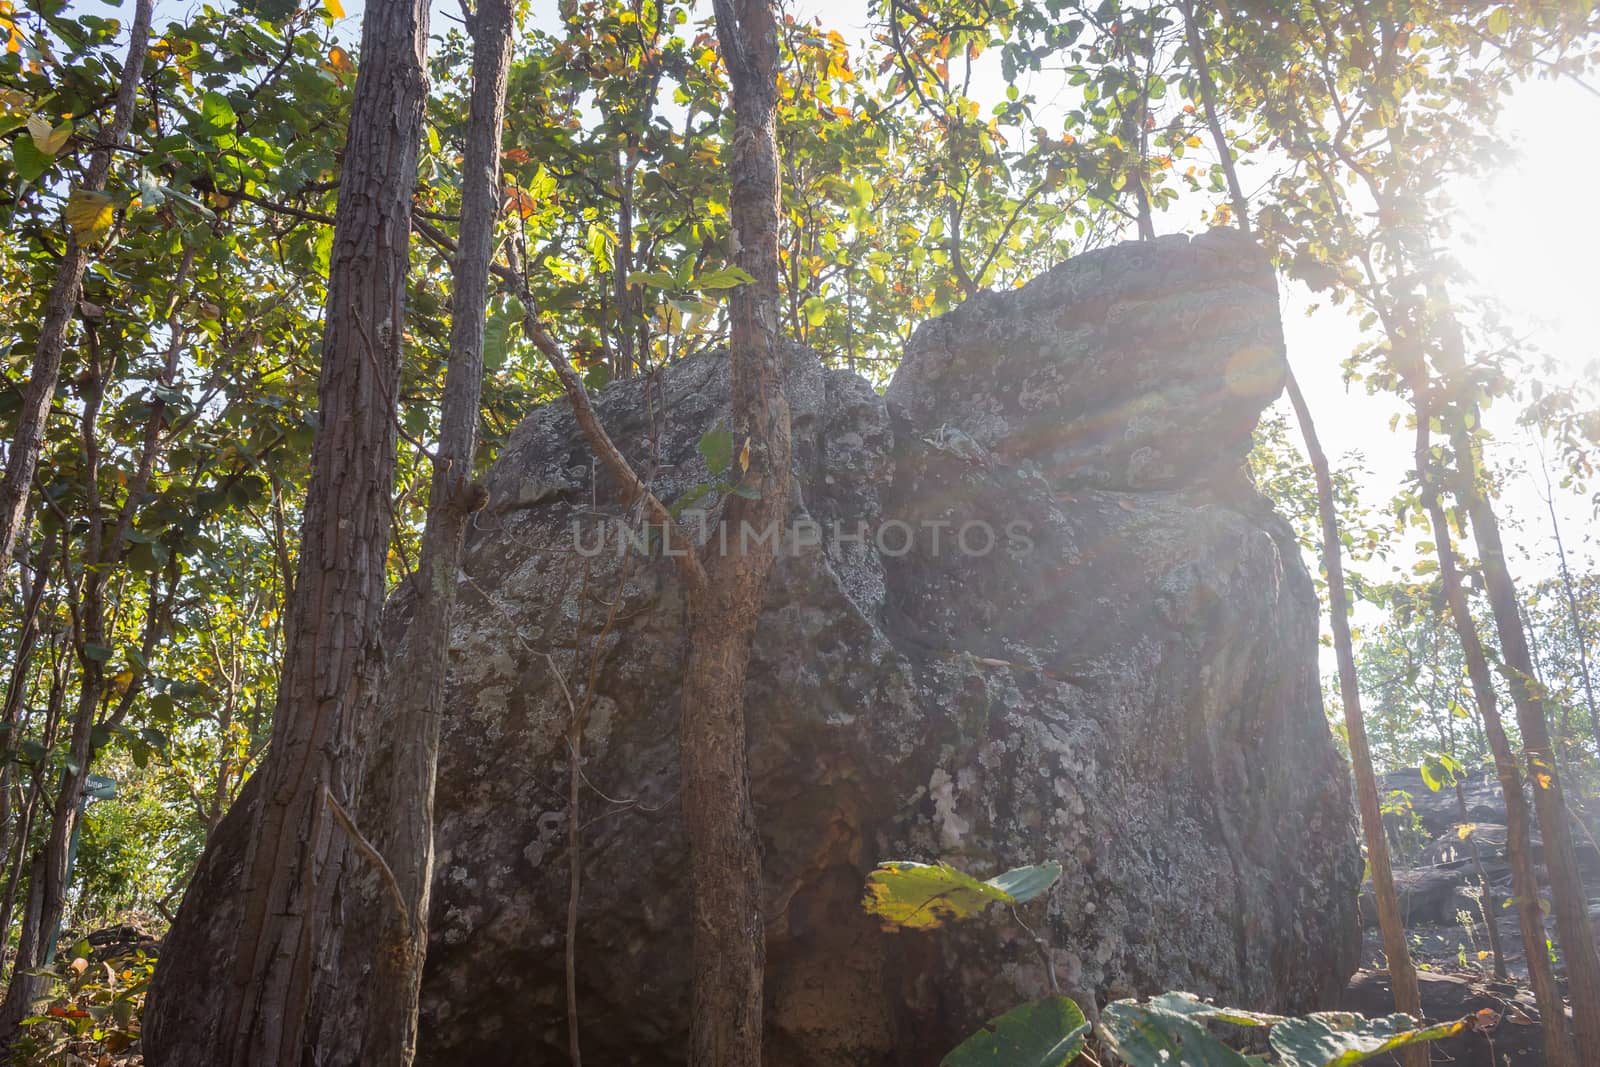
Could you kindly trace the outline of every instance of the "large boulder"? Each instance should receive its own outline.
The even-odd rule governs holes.
[[[982,295],[917,331],[886,396],[799,348],[787,353],[797,487],[746,690],[752,780],[765,862],[768,1065],[927,1065],[987,1017],[1047,989],[1037,946],[1006,914],[926,934],[886,934],[860,911],[863,877],[881,859],[946,860],[979,875],[1051,858],[1066,871],[1046,904],[1027,914],[1063,982],[1103,998],[1180,988],[1258,1007],[1297,1010],[1332,1005],[1356,964],[1358,856],[1346,772],[1324,721],[1317,675],[1317,602],[1290,528],[1250,486],[1242,466],[1255,418],[1282,386],[1282,345],[1273,275],[1256,247],[1228,232],[1124,246],[1080,256],[1016,291]],[[510,438],[488,480],[493,500],[470,531],[449,680],[438,790],[437,867],[420,1064],[565,1062],[564,922],[569,896],[570,703],[588,707],[582,747],[576,990],[586,1058],[605,1064],[682,1063],[691,978],[687,849],[679,798],[678,691],[685,656],[683,591],[659,541],[622,534],[629,521],[563,402],[537,409]],[[696,445],[728,412],[727,360],[705,355],[603,390],[596,407],[620,446],[669,502],[711,478]]]

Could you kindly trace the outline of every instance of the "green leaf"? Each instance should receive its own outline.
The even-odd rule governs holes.
[[[986,1023],[985,1028],[971,1036],[941,1061],[941,1067],[1062,1067],[1072,1061],[1083,1049],[1089,1024],[1076,1004],[1066,996],[1052,996],[1020,1006]]]
[[[694,287],[701,290],[717,290],[733,288],[740,285],[753,283],[755,278],[738,267],[728,267],[701,274],[694,282]]]
[[[1511,15],[1509,9],[1505,7],[1499,7],[1490,13],[1487,24],[1490,34],[1497,36],[1503,35],[1509,30],[1511,22]]]
[[[231,130],[237,122],[237,116],[229,101],[223,94],[213,91],[206,91],[201,100],[201,119],[205,125],[215,131]]]
[[[1213,1005],[1205,1002],[1192,994],[1184,992],[1167,992],[1149,999],[1148,1004],[1150,1009],[1164,1014],[1188,1017],[1206,1021],[1218,1021],[1246,1027],[1268,1026],[1284,1021],[1284,1016]]]
[[[1043,864],[1014,868],[986,881],[993,886],[1009,895],[1014,903],[1021,904],[1032,900],[1050,888],[1062,875],[1062,867],[1058,862],[1050,861]]]
[[[713,487],[708,483],[699,483],[689,488],[674,501],[668,508],[670,514],[675,518],[679,517],[683,511],[692,506],[711,492]]]
[[[25,182],[31,182],[41,176],[51,163],[52,157],[40,151],[31,137],[19,137],[13,140],[12,145],[13,165],[18,175]]]
[[[734,440],[731,432],[719,427],[702,435],[698,444],[698,449],[706,461],[711,474],[719,477],[728,469],[732,461],[734,448]]]
[[[806,299],[801,305],[801,311],[808,326],[815,328],[820,326],[825,322],[829,308],[828,303],[821,296],[813,296]]]
[[[1285,1067],[1346,1067],[1382,1053],[1452,1036],[1466,1027],[1467,1020],[1463,1019],[1421,1028],[1412,1017],[1400,1013],[1370,1020],[1351,1013],[1328,1012],[1284,1020],[1272,1029],[1270,1036],[1271,1046],[1280,1056]]]
[[[171,695],[166,693],[159,693],[150,698],[150,714],[159,721],[170,722],[176,713],[176,705]]]
[[[865,910],[882,918],[887,926],[920,929],[936,928],[948,921],[970,918],[979,914],[992,902],[1013,903],[1012,897],[1003,890],[943,863],[931,865],[909,862],[889,862],[880,865],[868,876],[863,904]]]
[[[1204,1021],[1209,1018],[1206,1005],[1180,993],[1180,1002],[1163,1007],[1156,1002],[1146,1005],[1126,1000],[1112,1003],[1102,1013],[1102,1026],[1116,1054],[1133,1067],[1236,1067],[1262,1061],[1246,1057],[1223,1044],[1206,1029]]]
[[[103,663],[109,660],[113,653],[113,649],[103,645],[92,643],[86,643],[83,649],[84,657],[94,662]]]
[[[511,331],[513,324],[511,316],[497,310],[490,313],[485,324],[482,352],[483,367],[486,373],[496,373],[503,369],[509,352]]]

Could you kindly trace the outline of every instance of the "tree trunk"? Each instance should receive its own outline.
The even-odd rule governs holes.
[[[1556,549],[1569,621],[1576,645],[1586,706],[1591,726],[1591,739],[1596,751],[1600,753],[1600,709],[1594,693],[1588,647],[1588,635],[1584,626],[1555,505],[1553,488],[1548,471],[1541,461],[1541,468],[1545,483],[1545,500],[1550,519],[1552,535]]]
[[[19,812],[15,847],[10,862],[4,894],[0,901],[0,939],[9,942],[16,898],[24,867],[28,865],[28,848],[35,816],[44,793],[46,768],[40,764],[32,769],[26,796]],[[48,750],[54,743],[65,700],[65,672],[58,656],[51,666],[51,682],[41,738],[41,742]]]
[[[1498,906],[1476,842],[1476,836],[1467,837],[1474,870],[1477,876],[1480,889],[1480,911],[1485,922],[1493,961],[1493,973],[1498,980],[1505,980],[1508,975],[1497,918]],[[1464,825],[1470,821],[1461,780],[1458,775],[1453,785],[1460,823]]]
[[[349,855],[342,897],[345,912],[336,960],[325,979],[317,1044],[322,1064],[411,1064],[416,1048],[418,999],[426,950],[433,863],[433,805],[447,658],[465,528],[471,515],[484,502],[482,486],[473,480],[483,368],[483,349],[490,266],[501,200],[499,160],[514,20],[508,0],[481,0],[468,21],[474,45],[459,235],[453,266],[450,350],[428,513],[416,574],[407,585],[415,597],[410,623],[398,653],[388,658],[383,685],[361,708],[358,729],[364,761],[356,817],[375,855]]]
[[[732,291],[730,304],[732,420],[736,439],[748,442],[748,470],[760,499],[730,495],[722,518],[733,533],[728,550],[708,557],[706,587],[690,600],[690,654],[682,693],[684,806],[691,848],[694,974],[690,1061],[694,1067],[758,1067],[761,1061],[764,936],[761,909],[761,862],[750,794],[745,736],[744,681],[752,643],[775,555],[766,545],[745,543],[745,529],[763,532],[781,525],[788,514],[791,454],[790,422],[777,335],[778,302],[779,161],[776,134],[777,31],[771,0],[714,0],[719,47],[733,88],[734,132],[729,151],[734,262],[755,280]]]
[[[68,749],[72,763],[63,769],[52,811],[48,838],[32,862],[28,898],[5,1002],[0,1007],[0,1046],[10,1043],[21,1020],[32,1014],[34,1002],[42,995],[49,980],[33,972],[51,963],[66,900],[69,855],[74,834],[81,812],[81,803],[89,766],[92,734],[101,691],[100,664],[86,658],[82,662],[79,696]]]
[[[232,813],[216,829],[168,939],[147,1007],[145,1046],[150,1061],[172,1067],[298,1067],[311,1057],[308,1017],[323,949],[337,942],[333,892],[351,829],[340,817],[350,801],[355,713],[379,678],[380,634],[396,440],[395,423],[413,195],[424,100],[428,5],[420,0],[372,0],[365,9],[360,61],[340,184],[325,321],[317,435],[313,447],[296,583],[285,635],[285,658],[270,749]]]
[[[1330,469],[1308,407],[1291,368],[1287,376],[1286,386],[1314,472],[1322,534],[1322,559],[1329,590],[1329,617],[1337,658],[1341,699],[1380,928],[1391,975],[1391,988],[1396,1010],[1422,1018],[1420,994],[1395,887],[1377,784],[1367,737],[1352,636],[1348,619],[1349,601],[1344,576],[1336,503]],[[1238,228],[1250,234],[1249,207],[1221,121],[1203,33],[1192,0],[1182,0],[1186,44],[1197,76],[1205,119],[1225,175]],[[1403,1067],[1427,1067],[1428,1057],[1425,1049],[1405,1049],[1396,1054]]]
[[[1220,117],[1214,80],[1211,74],[1204,33],[1198,21],[1193,0],[1181,0],[1180,6],[1184,22],[1186,46],[1194,68],[1201,96],[1204,116],[1215,147],[1222,162],[1231,202],[1239,227],[1246,233],[1250,233],[1248,201],[1243,191]]]
[[[1516,589],[1506,561],[1495,510],[1484,491],[1475,444],[1460,418],[1452,419],[1452,436],[1463,481],[1460,491],[1465,501],[1517,714],[1540,827],[1558,938],[1567,976],[1579,1062],[1589,1067],[1600,1064],[1600,963],[1588,917],[1587,898],[1574,847],[1569,814],[1549,732],[1542,686],[1537,683]]]
[[[612,372],[614,377],[621,379],[633,377],[635,366],[635,324],[636,312],[634,292],[628,277],[633,271],[633,192],[635,149],[630,138],[617,162],[618,208],[618,224],[613,275],[616,309],[616,357]]]
[[[1552,1067],[1570,1067],[1577,1062],[1566,1025],[1566,1010],[1547,955],[1542,949],[1546,941],[1537,875],[1531,853],[1531,822],[1518,763],[1499,714],[1493,678],[1462,583],[1448,518],[1433,479],[1429,427],[1430,410],[1425,395],[1413,381],[1417,423],[1415,457],[1419,494],[1433,532],[1440,577],[1451,617],[1459,637],[1471,684],[1505,799],[1507,818],[1507,848],[1513,880],[1513,892],[1530,980],[1541,1017],[1546,1063]]]
[[[1328,581],[1330,623],[1337,657],[1340,690],[1361,819],[1380,926],[1391,976],[1391,987],[1397,1011],[1421,1018],[1422,1012],[1416,973],[1409,955],[1407,939],[1394,882],[1378,789],[1365,727],[1358,676],[1348,618],[1349,602],[1345,585],[1335,497],[1328,461],[1322,449],[1307,405],[1291,370],[1287,380],[1288,394],[1299,422],[1315,477],[1322,530],[1323,565]],[[1426,1049],[1409,1049],[1397,1053],[1404,1067],[1427,1067]]]
[[[24,574],[30,566],[34,577],[23,585],[23,608],[0,718],[0,727],[4,732],[0,739],[0,858],[8,853],[13,820],[12,781],[16,766],[14,755],[17,742],[22,737],[24,724],[23,703],[30,686],[29,678],[35,649],[40,635],[39,616],[44,596],[49,584],[49,565],[53,559],[55,539],[53,533],[47,537],[39,558],[43,565],[33,562],[24,565]],[[0,945],[5,942],[6,928],[0,923]]]
[[[0,487],[0,575],[9,567],[27,502],[66,345],[70,322],[79,302],[83,275],[88,261],[88,250],[69,232],[65,253],[59,262],[41,322],[34,357]],[[137,0],[125,62],[121,73],[110,127],[101,131],[81,188],[96,193],[105,189],[116,149],[127,137],[133,121],[134,108],[145,61],[154,0]]]

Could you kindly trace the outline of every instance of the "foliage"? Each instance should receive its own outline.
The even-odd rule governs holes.
[[[1405,1014],[1373,1019],[1349,1013],[1328,1012],[1293,1018],[1211,1005],[1186,992],[1167,992],[1144,1001],[1120,1000],[1106,1006],[1094,1031],[1108,1052],[1132,1067],[1166,1067],[1177,1063],[1206,1067],[1277,1063],[1289,1067],[1345,1067],[1377,1055],[1454,1035],[1469,1025],[1466,1019],[1423,1027]],[[880,864],[869,874],[862,906],[881,918],[888,929],[929,930],[949,922],[978,917],[995,901],[1018,905],[1039,897],[1059,879],[1062,868],[1054,862],[1019,868],[982,882],[949,865],[894,861]],[[1024,1004],[989,1022],[942,1060],[942,1067],[1057,1067],[1073,1061],[1084,1048],[1090,1027],[1076,1001],[1057,994]],[[1214,1023],[1266,1029],[1273,1057],[1241,1053],[1223,1043],[1208,1025]]]
[[[1002,1064],[1018,1067],[1063,1067],[1074,1060],[1083,1049],[1090,1025],[1076,1004],[1069,998],[1057,995],[1024,1004],[986,1023],[984,1028],[971,1036],[941,1061],[941,1067],[991,1067]]]
[[[1062,868],[1055,862],[1014,869],[982,882],[947,864],[924,864],[901,861],[881,864],[868,875],[863,907],[883,920],[886,928],[928,929],[979,914],[994,902],[1013,905],[1029,902],[1048,889],[1061,876]]]
[[[87,940],[72,947],[71,954],[48,972],[54,986],[35,1014],[23,1020],[23,1031],[14,1049],[15,1060],[24,1067],[77,1062],[104,1065],[129,1062],[125,1057],[137,1049],[142,1005],[156,965],[156,957],[139,950],[124,954],[97,955]]]

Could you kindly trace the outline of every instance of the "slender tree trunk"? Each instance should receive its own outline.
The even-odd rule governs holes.
[[[1519,766],[1501,719],[1492,675],[1463,586],[1448,518],[1435,483],[1430,449],[1429,410],[1425,392],[1419,392],[1413,381],[1417,426],[1415,458],[1419,495],[1433,532],[1440,577],[1450,615],[1459,637],[1471,685],[1505,799],[1507,818],[1507,848],[1512,874],[1514,900],[1525,951],[1525,958],[1543,1029],[1545,1062],[1551,1067],[1571,1067],[1578,1062],[1566,1025],[1566,1009],[1547,954],[1539,885],[1531,848],[1531,821]]]
[[[1366,732],[1352,636],[1348,620],[1349,600],[1344,577],[1337,507],[1329,463],[1320,443],[1310,411],[1291,369],[1287,376],[1286,386],[1314,472],[1322,531],[1323,565],[1329,588],[1329,616],[1337,660],[1341,698],[1380,928],[1391,975],[1391,990],[1397,1010],[1421,1018],[1420,994],[1396,892],[1373,763]],[[1193,0],[1182,0],[1186,42],[1196,72],[1206,121],[1224,170],[1238,228],[1250,234],[1249,209],[1219,114],[1203,31],[1197,19]],[[1403,1067],[1427,1067],[1426,1049],[1405,1049],[1396,1054]]]
[[[422,0],[370,0],[365,11],[360,59],[340,184],[325,321],[317,435],[313,448],[296,583],[285,636],[285,656],[270,750],[231,814],[217,827],[173,926],[150,996],[145,1029],[146,1056],[165,1067],[299,1067],[315,1057],[308,1025],[321,953],[338,942],[333,897],[344,849],[360,847],[348,821],[356,712],[378,681],[381,659],[379,644],[396,442],[395,426],[411,217],[424,100],[428,5]]]
[[[1471,857],[1480,888],[1480,910],[1485,921],[1493,962],[1493,973],[1497,979],[1505,980],[1508,976],[1497,918],[1498,905],[1480,855],[1475,835],[1470,835],[1468,841]],[[1453,785],[1460,823],[1464,825],[1470,821],[1461,780],[1458,775]]]
[[[1594,693],[1589,656],[1588,635],[1584,626],[1555,505],[1553,488],[1548,471],[1540,462],[1545,484],[1545,498],[1562,581],[1569,621],[1576,645],[1581,673],[1581,680],[1592,732],[1592,742],[1600,753],[1600,709]]]
[[[1358,676],[1348,618],[1349,603],[1344,577],[1336,504],[1329,464],[1320,443],[1307,405],[1291,370],[1287,379],[1288,394],[1299,421],[1315,477],[1322,529],[1323,565],[1328,584],[1330,622],[1337,659],[1341,699],[1376,905],[1391,978],[1391,987],[1397,1010],[1421,1018],[1421,1000],[1394,882],[1378,789],[1365,727]],[[1397,1056],[1406,1067],[1426,1067],[1428,1059],[1425,1049],[1402,1050]]]
[[[682,693],[684,806],[691,847],[694,979],[690,1061],[694,1067],[758,1067],[761,1058],[764,933],[761,910],[761,861],[750,793],[745,736],[744,682],[752,643],[775,555],[768,547],[744,544],[743,532],[781,526],[789,511],[791,440],[778,337],[779,158],[776,135],[777,30],[771,0],[713,0],[718,40],[733,89],[734,135],[728,148],[735,263],[755,279],[733,291],[730,303],[732,419],[736,436],[748,442],[748,470],[760,499],[728,498],[723,516],[731,535],[729,550],[708,557],[706,588],[689,603],[690,654]]]
[[[621,379],[631,377],[635,368],[636,315],[635,296],[628,279],[633,270],[633,193],[635,149],[630,139],[617,162],[618,222],[614,271],[614,287],[616,307],[616,362],[612,369],[614,377]]]
[[[65,253],[61,257],[40,325],[33,363],[0,485],[0,573],[9,567],[45,434],[46,423],[57,384],[71,319],[78,305],[83,276],[88,260],[88,250],[69,232]],[[120,78],[110,126],[101,130],[81,187],[94,193],[105,190],[116,148],[126,139],[133,122],[135,104],[147,50],[154,0],[136,0],[128,50]]]
[[[83,792],[94,750],[94,729],[104,687],[103,660],[88,651],[107,644],[104,591],[110,573],[119,556],[121,524],[108,528],[99,492],[100,452],[97,434],[98,418],[105,395],[106,369],[97,344],[91,344],[90,369],[79,426],[84,461],[82,479],[89,519],[83,537],[82,591],[75,587],[70,572],[64,576],[65,594],[73,621],[73,646],[79,665],[79,691],[46,842],[32,860],[28,902],[19,936],[14,967],[0,1014],[0,1045],[8,1044],[48,981],[34,972],[50,962],[65,906],[72,841],[82,810]],[[137,494],[136,482],[129,486]]]
[[[11,785],[16,766],[14,756],[17,741],[22,737],[24,699],[30,687],[29,677],[36,645],[40,634],[38,620],[43,598],[48,585],[48,569],[36,566],[33,580],[24,586],[23,611],[0,718],[5,734],[0,740],[0,857],[8,852],[13,820]],[[54,536],[49,534],[39,558],[48,564],[54,558]],[[4,944],[5,928],[0,924],[0,944]]]
[[[28,865],[28,850],[35,816],[44,791],[46,768],[41,765],[32,769],[27,794],[18,817],[18,828],[15,847],[8,874],[3,899],[0,899],[0,943],[8,942],[13,918],[17,892],[21,881],[23,869]],[[58,657],[51,669],[51,681],[41,742],[48,749],[53,746],[65,699],[65,676]]]
[[[1211,73],[1204,32],[1198,21],[1193,0],[1181,0],[1180,6],[1184,21],[1186,47],[1195,72],[1202,100],[1204,116],[1215,147],[1222,161],[1232,206],[1240,228],[1248,233],[1251,229],[1248,222],[1249,206],[1243,190],[1221,120],[1214,81]]]
[[[1485,492],[1475,443],[1459,418],[1452,419],[1452,436],[1463,481],[1460,491],[1465,500],[1516,709],[1540,827],[1553,911],[1568,983],[1579,1062],[1588,1067],[1600,1064],[1600,962],[1588,916],[1587,899],[1572,837],[1570,817],[1550,736],[1542,686],[1538,683],[1520,612],[1516,587],[1507,564],[1494,509]]]
[[[52,958],[66,900],[69,855],[75,827],[79,821],[84,784],[87,778],[92,734],[101,691],[99,664],[85,658],[81,668],[80,689],[68,750],[71,763],[63,769],[51,814],[48,838],[32,862],[28,904],[19,936],[13,971],[0,1012],[0,1046],[10,1042],[21,1020],[31,1014],[35,1003],[49,980],[31,972],[47,965]]]
[[[426,952],[433,863],[433,805],[448,649],[466,524],[485,499],[483,487],[473,479],[483,368],[483,349],[489,273],[501,200],[499,160],[514,20],[509,0],[480,0],[468,22],[473,41],[472,84],[464,163],[460,232],[453,264],[450,351],[427,519],[416,574],[407,585],[415,598],[410,623],[398,653],[388,658],[382,687],[361,709],[360,735],[365,756],[356,820],[375,854],[387,863],[387,874],[372,856],[351,856],[347,861],[345,917],[335,966],[331,966],[320,1000],[326,1006],[317,1032],[322,1064],[410,1064],[416,1052],[418,998]]]

